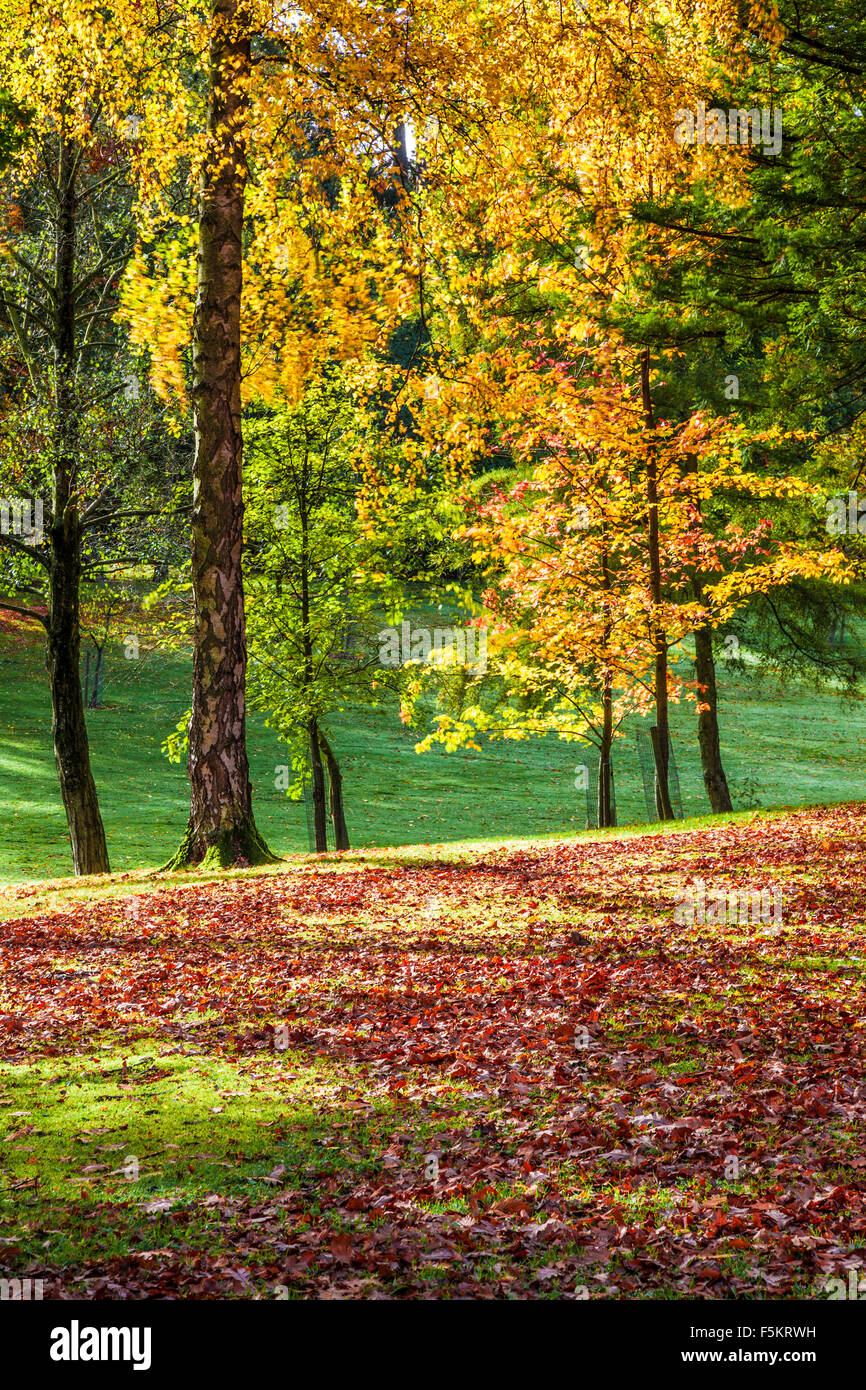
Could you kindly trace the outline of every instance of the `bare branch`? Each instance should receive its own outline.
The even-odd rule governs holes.
[[[48,625],[47,616],[35,610],[11,602],[0,597],[0,610],[10,611],[39,621],[46,630]]]

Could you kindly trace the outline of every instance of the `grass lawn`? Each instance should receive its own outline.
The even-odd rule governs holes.
[[[140,875],[91,883],[10,886],[0,892],[0,1277],[42,1279],[45,1296],[227,1298],[826,1298],[828,1279],[866,1270],[864,894],[866,805],[784,813],[750,812],[708,824],[543,843],[375,850],[193,880]],[[779,888],[780,919],[677,924],[674,894],[696,878],[722,890]]]
[[[548,738],[489,745],[481,752],[415,754],[416,736],[403,728],[394,712],[357,711],[336,720],[336,743],[343,765],[349,829],[353,845],[380,846],[573,833],[586,825],[586,792],[575,789],[575,767],[591,760],[584,746]],[[185,768],[168,763],[159,746],[189,705],[190,662],[143,649],[140,662],[125,661],[120,644],[108,653],[104,708],[87,714],[93,761],[113,869],[120,872],[159,865],[179,842],[187,817]],[[736,806],[794,806],[838,801],[866,796],[866,703],[842,701],[834,691],[819,692],[729,675],[720,667],[723,754]],[[50,706],[42,649],[37,640],[0,631],[0,812],[5,833],[0,844],[0,883],[69,874],[70,854],[50,741]],[[275,768],[286,761],[286,749],[256,714],[250,720],[249,744],[258,824],[277,853],[307,851],[309,843],[305,810],[274,788]],[[706,811],[691,703],[673,710],[674,738],[686,816]],[[639,823],[647,817],[632,731],[616,747],[616,790],[620,824]]]

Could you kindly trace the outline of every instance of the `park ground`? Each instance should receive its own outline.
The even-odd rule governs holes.
[[[756,811],[644,833],[358,851],[194,880],[134,872],[92,882],[15,883],[0,891],[0,1276],[43,1279],[44,1298],[827,1298],[829,1279],[866,1280],[866,1119],[864,959],[866,805],[852,804],[778,812]],[[768,921],[677,924],[676,893],[699,878],[715,890],[778,888],[782,914]]]
[[[343,768],[347,819],[352,844],[371,847],[573,835],[586,827],[586,799],[577,768],[593,761],[586,746],[549,737],[488,744],[480,751],[415,753],[418,734],[402,726],[395,710],[361,709],[336,718],[334,740]],[[142,641],[138,660],[126,660],[122,642],[109,643],[102,709],[88,711],[88,733],[113,870],[157,868],[181,842],[188,811],[186,769],[168,761],[159,748],[189,706],[190,658]],[[735,809],[822,804],[866,797],[866,698],[845,699],[837,689],[788,683],[719,661],[721,743]],[[0,883],[65,876],[71,872],[71,857],[50,738],[51,716],[42,640],[19,621],[7,616],[0,629]],[[288,801],[275,771],[287,763],[287,748],[254,712],[249,721],[249,744],[257,823],[279,855],[310,849],[305,806]],[[686,817],[701,816],[707,808],[698,755],[694,703],[684,700],[672,709],[674,747]],[[632,725],[614,747],[618,818],[623,826],[647,821],[647,814]]]

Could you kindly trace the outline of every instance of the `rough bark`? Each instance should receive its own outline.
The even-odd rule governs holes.
[[[47,535],[49,549],[46,662],[52,699],[52,733],[61,794],[68,826],[76,876],[110,872],[106,841],[91,768],[80,672],[80,638],[79,605],[81,566],[81,536],[74,492],[78,438],[75,392],[75,303],[74,296],[77,202],[76,191],[76,149],[71,141],[63,136],[59,139],[57,224],[55,233],[54,448],[52,519]]]
[[[208,151],[201,177],[196,302],[193,329],[195,455],[192,527],[192,568],[194,607],[193,701],[189,732],[190,815],[184,843],[169,865],[259,863],[274,860],[255,828],[246,741],[246,675],[247,655],[242,568],[242,527],[243,523],[240,332],[247,117],[250,43],[237,0],[213,0],[209,62]]]
[[[342,788],[342,777],[338,761],[326,737],[319,730],[319,742],[326,759],[328,769],[330,814],[334,827],[335,845],[336,851],[350,850],[350,845],[344,812]]]
[[[673,820],[668,781],[668,769],[670,744],[668,694],[668,646],[666,632],[662,623],[658,620],[662,599],[659,528],[657,457],[651,439],[647,452],[646,478],[648,510],[648,542],[651,596],[653,612],[654,688],[659,751],[656,769],[656,802],[658,814],[662,820]],[[649,376],[650,367],[649,350],[644,348],[641,357],[641,389],[645,428],[651,434],[655,429],[655,423]]]

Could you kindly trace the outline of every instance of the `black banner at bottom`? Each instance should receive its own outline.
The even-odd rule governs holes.
[[[515,1353],[534,1364],[538,1375],[549,1374],[551,1357],[597,1363],[593,1374],[673,1376],[680,1383],[699,1384],[709,1373],[735,1375],[743,1368],[761,1367],[768,1384],[807,1377],[821,1383],[860,1364],[866,1308],[847,1298],[834,1301],[740,1302],[596,1301],[491,1302],[451,1301],[407,1302],[246,1301],[2,1302],[0,1316],[7,1371],[14,1364],[16,1378],[31,1373],[49,1385],[119,1382],[145,1383],[147,1378],[205,1377],[212,1385],[231,1384],[239,1374],[273,1376],[267,1367],[281,1367],[294,1378],[309,1378],[311,1357],[328,1381],[372,1371],[378,1358],[382,1374],[409,1374],[414,1383],[441,1385],[445,1375],[461,1384],[500,1373],[516,1379]]]

